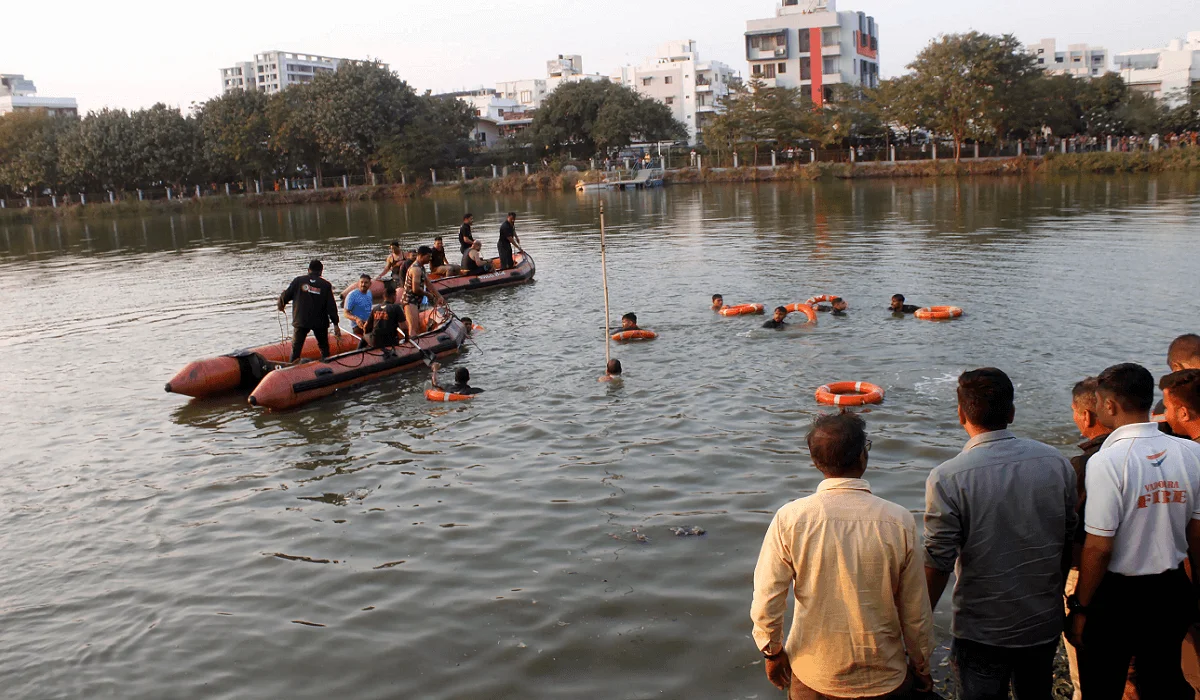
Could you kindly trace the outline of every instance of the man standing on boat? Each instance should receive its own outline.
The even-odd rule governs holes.
[[[426,246],[422,246],[417,249],[417,257],[413,264],[408,269],[404,284],[403,306],[407,325],[407,334],[410,340],[421,332],[421,328],[419,311],[422,298],[427,296],[438,304],[444,303],[444,298],[432,287],[427,286],[427,276],[425,265],[430,262],[432,255],[431,249]]]
[[[466,254],[475,240],[472,233],[473,214],[467,212],[463,217],[463,222],[459,230],[458,239],[460,243],[460,254]]]
[[[513,246],[515,245],[519,248],[520,242],[515,230],[516,212],[509,212],[505,221],[501,224],[498,245],[498,249],[501,266],[501,269],[510,269],[515,266],[513,255]]]
[[[295,362],[300,358],[308,333],[312,332],[316,338],[322,360],[326,360],[330,355],[328,335],[329,325],[333,325],[335,337],[341,337],[337,307],[332,287],[329,282],[322,278],[323,262],[314,259],[310,262],[307,274],[295,278],[279,298],[277,308],[282,313],[288,302],[294,302],[293,313],[294,338],[290,362]]]

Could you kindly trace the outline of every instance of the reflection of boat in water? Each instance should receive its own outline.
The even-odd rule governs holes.
[[[645,168],[630,172],[615,170],[604,173],[603,179],[589,181],[585,179],[576,182],[576,192],[586,192],[613,189],[617,190],[638,189],[645,189],[663,186],[665,170],[659,168]]]
[[[251,389],[276,365],[288,362],[291,356],[292,342],[288,341],[241,350],[225,355],[191,362],[179,371],[165,386],[166,391],[194,397],[210,397],[242,389]],[[359,340],[343,332],[341,338],[329,334],[330,353],[335,354],[356,349]],[[302,359],[316,359],[320,357],[320,351],[315,337],[309,335],[303,348]]]
[[[532,256],[525,252],[515,252],[514,257],[515,267],[507,270],[499,270],[500,264],[499,258],[494,258],[492,262],[493,272],[478,274],[467,274],[447,276],[429,275],[429,285],[443,295],[453,294],[497,287],[518,285],[532,280],[536,271],[536,266]],[[372,297],[377,301],[382,299],[385,286],[382,280],[373,280],[371,288]],[[357,288],[357,283],[353,283],[341,292],[342,303],[351,290]]]
[[[290,409],[332,394],[338,390],[395,373],[424,366],[426,359],[457,353],[466,338],[466,327],[443,307],[422,312],[424,323],[429,330],[393,348],[359,350],[334,356],[325,361],[311,362],[279,369],[265,376],[248,398],[251,405],[275,410]]]

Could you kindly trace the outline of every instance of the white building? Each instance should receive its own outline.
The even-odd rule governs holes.
[[[77,101],[73,98],[55,98],[38,96],[36,87],[32,81],[19,74],[0,74],[0,115],[18,111],[45,110],[50,116],[65,115],[78,115]]]
[[[663,103],[671,109],[676,119],[687,127],[689,144],[694,145],[700,140],[705,124],[717,111],[721,101],[729,93],[729,83],[736,75],[727,64],[717,61],[702,61],[695,40],[681,40],[665,43],[659,47],[655,56],[647,59],[638,66],[625,66],[619,69],[619,76],[613,79],[645,96]]]
[[[1180,103],[1190,88],[1200,88],[1200,31],[1188,32],[1185,40],[1172,39],[1165,48],[1136,50],[1118,53],[1114,60],[1116,70],[1131,89],[1146,93],[1174,104]]]
[[[502,97],[515,100],[529,109],[538,109],[546,97],[550,94],[561,84],[586,80],[609,80],[608,76],[584,73],[581,55],[561,54],[547,62],[546,77],[541,79],[529,79],[496,83],[496,91]]]
[[[491,148],[502,139],[520,132],[529,127],[532,122],[532,116],[528,114],[524,105],[495,91],[482,89],[443,94],[439,96],[456,98],[468,104],[475,111],[476,121],[470,136],[475,145],[482,149]]]
[[[861,12],[836,10],[836,0],[783,0],[774,17],[748,21],[745,35],[747,60],[750,65],[750,79],[761,79],[768,87],[795,87],[809,92],[815,104],[821,105],[830,98],[833,84],[847,84],[866,87],[877,87],[879,82],[878,27],[873,18]]]
[[[546,79],[528,79],[496,83],[496,92],[507,99],[511,99],[528,108],[535,109],[541,106],[542,102],[549,93]]]
[[[336,58],[274,50],[256,54],[253,61],[236,63],[233,67],[221,69],[223,93],[239,89],[255,89],[270,94],[278,92],[292,85],[310,82],[320,73],[336,71],[341,63],[360,63],[352,59]],[[387,68],[386,64],[378,63],[380,67]]]
[[[1038,67],[1051,74],[1065,74],[1083,78],[1097,77],[1107,72],[1109,62],[1107,49],[1086,44],[1069,44],[1066,51],[1057,51],[1055,38],[1044,38],[1039,43],[1026,45],[1026,51],[1036,58]]]

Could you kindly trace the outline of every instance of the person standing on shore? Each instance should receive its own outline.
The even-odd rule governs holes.
[[[460,245],[460,254],[466,254],[474,240],[472,232],[473,214],[467,212],[463,217],[463,221],[458,234],[458,238]]]
[[[1170,371],[1174,373],[1187,369],[1200,369],[1200,335],[1192,334],[1185,334],[1175,338],[1169,346],[1167,360]],[[1163,421],[1164,404],[1161,400],[1152,411],[1152,417],[1156,420]],[[1164,430],[1169,429],[1173,431],[1168,424]]]
[[[294,302],[293,315],[294,336],[290,362],[295,362],[301,357],[305,341],[309,332],[314,333],[323,361],[329,358],[328,328],[332,323],[335,336],[340,339],[341,335],[336,302],[331,284],[321,277],[324,263],[315,259],[310,262],[307,274],[295,278],[280,296],[277,305],[278,311],[283,312],[288,302]]]
[[[953,592],[952,655],[962,700],[989,700],[1008,697],[1010,684],[1017,698],[1051,698],[1053,666],[1063,622],[1062,594],[1071,554],[1070,541],[1075,529],[1077,496],[1074,470],[1057,449],[1034,440],[1019,438],[1007,429],[1015,417],[1013,384],[1006,374],[997,368],[982,368],[963,373],[958,380],[958,418],[970,438],[960,454],[935,468],[927,478],[925,523],[926,575],[931,605],[935,608],[953,571],[957,579]]]
[[[501,265],[501,269],[510,269],[515,266],[513,255],[513,246],[515,245],[519,248],[520,242],[515,230],[516,212],[509,212],[505,221],[501,224],[498,245],[498,251]]]
[[[870,446],[863,419],[853,412],[820,416],[814,422],[806,439],[814,465],[825,476],[815,494],[788,503],[777,512],[767,530],[754,573],[754,591],[751,613],[754,643],[764,655],[766,675],[775,686],[788,691],[788,700],[818,700],[828,698],[903,698],[913,691],[931,691],[930,658],[933,646],[933,619],[923,577],[923,556],[915,521],[909,510],[874,495],[864,478]],[[785,643],[783,631],[788,593],[794,587],[793,621]]]
[[[1078,649],[1082,689],[1088,700],[1114,700],[1122,696],[1129,662],[1134,661],[1140,697],[1156,700],[1194,697],[1181,669],[1180,651],[1189,626],[1196,614],[1196,596],[1182,564],[1189,557],[1194,568],[1200,561],[1200,447],[1196,443],[1162,434],[1149,417],[1154,395],[1154,377],[1141,365],[1126,363],[1111,366],[1097,377],[1097,414],[1102,424],[1113,431],[1087,465],[1086,541],[1082,552],[1078,587],[1067,603],[1071,613],[1067,625],[1069,636]]]

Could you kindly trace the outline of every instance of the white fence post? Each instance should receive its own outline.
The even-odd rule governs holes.
[[[114,203],[115,201],[114,194],[112,191],[108,191],[108,196],[110,204]]]
[[[314,186],[314,190],[319,190],[320,188],[320,183],[318,178],[314,176],[313,180]]]
[[[855,149],[852,147],[848,150],[850,150],[849,159],[851,163],[857,162],[856,161],[856,153]]]
[[[467,182],[467,169],[465,166],[461,166],[461,178],[463,182]]]
[[[810,148],[810,162],[815,162],[816,160],[816,152],[814,148]]]
[[[226,196],[230,196],[230,187],[229,183],[224,183],[224,187],[225,193]]]
[[[978,159],[979,157],[979,145],[977,141],[974,145],[974,158]]]
[[[696,162],[698,171],[699,170],[703,170],[702,159],[702,155],[697,153],[696,158]]]
[[[86,205],[86,197],[84,193],[80,193],[81,205]]]
[[[343,187],[344,189],[348,189],[348,176],[344,174],[342,177],[343,181]]]
[[[771,165],[774,169],[777,165],[777,155],[775,150],[771,150]]]
[[[373,171],[371,171],[371,183],[372,187],[377,185],[376,173]]]
[[[437,180],[436,169],[431,169],[432,184],[437,184]]]
[[[492,178],[495,179],[497,178],[497,166],[493,163],[491,167],[492,173]]]
[[[524,167],[524,173],[527,177],[529,174],[529,164],[525,162]]]
[[[52,202],[52,208],[57,208],[57,196],[52,194],[51,198]]]

